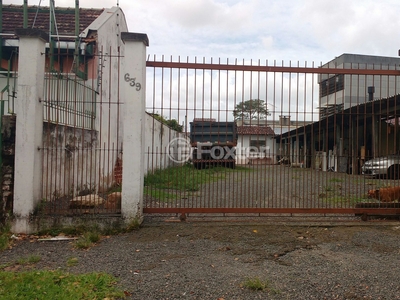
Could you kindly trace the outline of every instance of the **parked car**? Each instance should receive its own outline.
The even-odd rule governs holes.
[[[400,179],[400,155],[387,155],[389,156],[380,157],[376,158],[366,161],[362,167],[362,174],[367,175],[377,176],[377,177],[381,176],[385,176],[390,179]]]

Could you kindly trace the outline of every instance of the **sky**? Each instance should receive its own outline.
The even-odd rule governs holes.
[[[273,61],[298,63],[311,62],[318,64],[327,62],[344,53],[349,53],[388,56],[398,56],[400,20],[398,16],[400,9],[400,0],[337,0],[333,1],[321,0],[249,0],[245,1],[233,0],[81,0],[79,6],[89,8],[105,8],[119,5],[124,11],[129,31],[146,33],[150,39],[149,55],[178,57],[226,59]],[[57,7],[74,7],[75,0],[54,0]],[[28,5],[49,6],[49,0],[29,0]],[[23,4],[22,0],[4,0],[2,4]]]
[[[89,8],[107,8],[119,5],[124,12],[129,32],[147,33],[150,43],[147,52],[151,59],[155,56],[158,61],[164,55],[167,61],[187,60],[191,62],[204,60],[223,63],[227,61],[231,64],[236,61],[257,64],[260,60],[262,65],[320,66],[345,53],[397,57],[400,49],[399,35],[400,23],[400,0],[337,0],[333,1],[319,0],[169,0],[80,0],[80,7]],[[287,76],[277,79],[273,76],[259,78],[243,79],[244,84],[240,86],[241,78],[231,73],[222,73],[221,77],[213,76],[210,71],[206,73],[204,87],[199,90],[193,87],[194,77],[198,78],[197,83],[202,81],[198,73],[192,72],[185,75],[188,80],[188,89],[184,91],[185,85],[177,83],[178,76],[173,77],[171,84],[164,84],[165,89],[157,93],[157,101],[152,100],[153,89],[148,79],[147,110],[172,118],[177,118],[180,122],[187,117],[216,117],[220,119],[232,119],[232,111],[239,102],[254,98],[265,99],[269,110],[273,112],[272,117],[276,119],[280,115],[290,115],[299,120],[318,118],[318,77],[308,78],[306,84],[302,85],[305,75]],[[75,0],[55,0],[56,7],[74,7]],[[49,0],[29,0],[28,5],[49,6]],[[23,0],[7,0],[3,4],[23,4]],[[160,73],[154,83],[161,87]],[[219,87],[220,82],[228,82],[228,87]],[[169,100],[169,105],[165,104],[164,98]],[[264,83],[259,86],[257,80]],[[173,110],[174,105],[180,109]]]

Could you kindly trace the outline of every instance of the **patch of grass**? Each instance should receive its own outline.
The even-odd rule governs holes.
[[[80,249],[87,249],[91,247],[92,245],[100,240],[100,234],[97,232],[85,232],[82,236],[78,238],[79,239],[75,242],[75,246]]]
[[[69,236],[74,236],[82,234],[88,230],[88,228],[82,225],[78,225],[80,226],[70,227],[54,227],[47,229],[42,230],[38,232],[39,237],[40,236],[45,236],[49,235],[54,237],[60,235],[61,233],[66,235]]]
[[[328,185],[329,186],[325,186],[324,189],[325,192],[330,192],[334,191],[334,188],[332,186]]]
[[[41,261],[41,257],[36,255],[32,255],[26,258],[21,258],[17,260],[17,263],[20,265],[25,265],[39,263],[37,262]]]
[[[256,291],[265,291],[277,294],[279,293],[279,291],[275,289],[269,281],[270,280],[261,280],[260,278],[256,277],[254,278],[247,278],[242,284],[242,286],[251,290]]]
[[[132,219],[127,225],[124,231],[129,232],[136,230],[138,230],[140,228],[141,224],[139,220],[140,219],[134,218],[136,219]]]
[[[342,196],[335,195],[331,196],[327,196],[325,199],[327,202],[337,204],[344,204],[353,206],[355,204],[362,202],[363,202],[367,199],[361,197],[351,196]]]
[[[10,272],[0,271],[0,298],[9,300],[34,299],[42,300],[49,299],[108,299],[125,298],[124,292],[118,289],[116,285],[116,279],[110,275],[102,273],[94,273],[75,275],[58,271],[41,271],[34,270],[26,272]]]
[[[74,266],[78,264],[78,258],[74,257],[72,257],[68,259],[67,262],[67,266],[70,267]]]
[[[46,199],[41,199],[40,201],[35,207],[33,211],[33,215],[37,216],[41,215],[44,211],[45,207],[46,207],[47,203]]]
[[[165,192],[162,190],[172,190],[194,192],[200,190],[200,186],[205,183],[212,182],[225,178],[228,173],[240,171],[247,171],[251,169],[243,167],[237,167],[236,169],[232,169],[220,167],[212,167],[205,169],[199,170],[188,164],[185,165],[180,167],[172,167],[161,170],[156,170],[152,173],[146,175],[144,179],[145,191],[145,195],[168,200],[169,199],[176,199],[176,195],[174,195],[170,192]],[[147,189],[146,187],[151,187]]]
[[[11,233],[10,229],[11,229],[9,225],[5,225],[7,226],[0,226],[0,251],[2,251],[6,249],[10,246],[11,242],[10,239]]]
[[[339,182],[343,182],[343,179],[337,178],[332,178],[328,180],[331,182],[338,183]]]
[[[10,246],[10,242],[9,235],[5,234],[0,234],[0,251],[2,251],[6,249]]]
[[[148,186],[145,186],[144,189],[144,195],[149,196],[163,202],[169,202],[170,200],[174,200],[178,198],[177,195],[167,192],[163,190]]]

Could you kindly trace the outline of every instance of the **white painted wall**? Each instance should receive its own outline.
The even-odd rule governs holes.
[[[159,169],[164,169],[171,166],[182,165],[178,163],[176,163],[168,157],[168,151],[169,143],[173,140],[177,138],[185,139],[185,135],[173,130],[148,114],[146,114],[145,121],[145,158],[144,173],[146,174],[152,171]]]
[[[254,135],[240,135],[238,139],[238,144],[236,150],[236,164],[249,164],[249,157],[259,157],[261,158],[265,156],[272,159],[272,163],[276,163],[277,160],[276,157],[278,154],[278,146],[275,139],[270,136],[266,136],[262,135],[258,136]],[[250,152],[250,141],[258,139],[267,141],[265,142],[267,150],[266,154],[262,153],[255,154]]]
[[[99,132],[97,157],[100,157],[101,166],[99,171],[101,175],[99,179],[98,185],[104,189],[112,185],[114,180],[112,174],[118,154],[122,151],[123,130],[122,121],[123,110],[125,101],[129,101],[129,96],[122,98],[121,93],[120,86],[125,83],[123,78],[119,79],[120,74],[119,70],[122,69],[123,60],[130,57],[124,57],[125,53],[125,46],[121,39],[121,32],[129,32],[123,11],[118,7],[112,7],[104,11],[85,31],[86,34],[89,30],[97,31],[97,50],[99,54],[105,55],[105,59],[101,71],[101,82],[99,92],[101,93],[97,96],[95,129]],[[109,155],[109,151],[115,152],[114,155]],[[128,55],[135,55],[131,53]]]
[[[60,125],[44,122],[43,131],[43,170],[42,197],[47,201],[58,201],[62,198],[71,198],[76,196],[81,192],[93,191],[98,189],[97,183],[98,175],[98,167],[96,155],[97,143],[97,131],[79,129],[69,126]]]

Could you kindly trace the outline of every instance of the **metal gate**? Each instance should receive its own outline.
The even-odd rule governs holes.
[[[37,208],[49,215],[60,215],[67,216],[87,214],[121,214],[122,151],[122,107],[123,103],[120,97],[120,74],[121,56],[118,49],[100,47],[95,53],[90,53],[78,60],[74,55],[74,49],[59,49],[53,58],[59,68],[46,73],[44,89],[44,117],[42,155],[42,184],[42,203]],[[64,72],[60,67],[64,66]]]
[[[351,61],[352,57],[344,55],[325,65],[259,61],[184,60],[168,61],[155,59],[147,60],[147,111],[145,195],[144,213],[197,213],[340,214],[399,214],[400,189],[399,185],[400,167],[399,149],[400,71],[393,62]]]

